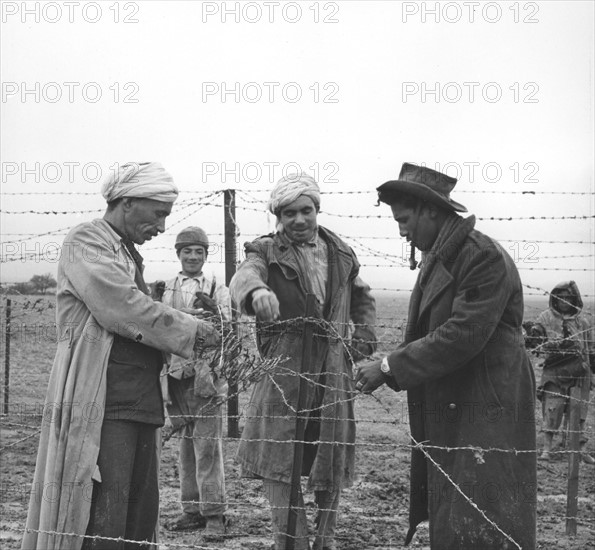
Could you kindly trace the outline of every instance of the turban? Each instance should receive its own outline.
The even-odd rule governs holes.
[[[315,204],[316,208],[320,208],[320,190],[318,185],[314,179],[305,173],[302,172],[298,174],[290,174],[280,179],[272,190],[270,199],[268,205],[269,210],[274,214],[278,216],[282,209],[303,195],[310,197]]]
[[[108,203],[123,197],[145,198],[163,202],[173,203],[178,195],[178,190],[173,181],[172,177],[159,162],[145,162],[143,163],[127,163],[120,166],[104,181],[101,192]]]

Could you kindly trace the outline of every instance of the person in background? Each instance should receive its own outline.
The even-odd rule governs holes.
[[[227,395],[227,382],[210,369],[210,357],[198,357],[190,362],[173,354],[170,359],[165,380],[167,384],[166,405],[173,429],[179,428],[179,467],[182,513],[165,526],[171,530],[182,530],[206,527],[205,535],[209,538],[225,534],[226,510],[225,483],[222,442],[223,416],[223,403]],[[224,324],[231,324],[231,304],[229,291],[225,285],[218,284],[214,276],[208,277],[204,274],[203,269],[208,256],[209,240],[204,230],[199,227],[187,227],[176,236],[175,248],[182,270],[172,279],[166,282],[162,302],[179,310],[202,310],[201,317],[206,320],[220,317]]]
[[[246,412],[246,421],[237,453],[244,475],[261,478],[271,507],[275,550],[286,550],[288,514],[295,444],[297,408],[304,340],[304,313],[308,294],[316,296],[312,317],[315,324],[310,365],[305,365],[305,409],[307,413],[302,474],[308,476],[308,485],[314,491],[317,508],[314,550],[332,550],[336,549],[335,530],[341,490],[353,482],[355,429],[353,399],[352,362],[372,354],[376,348],[375,325],[375,301],[368,286],[359,278],[359,264],[352,249],[334,233],[318,224],[317,218],[320,207],[320,189],[312,177],[303,173],[289,175],[278,181],[271,194],[268,208],[277,218],[277,231],[245,245],[246,259],[239,267],[230,284],[231,295],[243,313],[256,316],[258,348],[264,358],[279,358],[281,362],[272,375],[265,376],[254,387]],[[295,538],[295,550],[309,549],[307,519],[300,487]],[[350,319],[355,327],[348,346]]]
[[[550,293],[549,307],[538,316],[536,324],[544,329],[545,335],[540,349],[545,355],[541,381],[538,387],[538,397],[542,402],[544,447],[539,459],[547,461],[551,459],[554,436],[560,428],[564,412],[568,408],[570,388],[576,386],[581,388],[580,401],[580,441],[582,458],[585,463],[593,465],[595,461],[584,449],[588,440],[585,434],[585,428],[592,377],[591,368],[594,359],[592,330],[590,324],[582,314],[583,304],[579,289],[574,281],[558,283]]]

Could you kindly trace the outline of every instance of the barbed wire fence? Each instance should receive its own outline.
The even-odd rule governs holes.
[[[5,346],[12,342],[17,345],[25,340],[36,339],[49,346],[55,341],[55,328],[51,322],[37,323],[31,320],[45,313],[52,314],[55,306],[52,298],[4,293],[2,297],[2,304],[7,314],[2,332]],[[397,235],[349,235],[339,233],[355,250],[361,262],[361,273],[363,277],[367,268],[408,268],[408,253],[397,254],[372,244],[382,239],[388,242],[397,240]],[[8,370],[5,368],[4,401],[1,425],[27,433],[22,438],[0,447],[0,452],[18,452],[19,446],[39,435],[41,422],[48,413],[41,406],[10,411],[8,397]],[[58,261],[60,253],[60,243],[52,243],[53,249],[23,251],[22,243],[34,241],[39,244],[45,238],[65,235],[73,226],[42,233],[16,233],[11,235],[19,238],[3,242],[1,263]],[[234,234],[250,240],[259,235],[240,233],[235,215],[229,204],[223,205],[221,199],[224,191],[216,192],[187,192],[199,196],[179,201],[166,233],[171,239],[176,233],[171,231],[206,208],[224,209],[233,218]],[[436,448],[454,452],[474,452],[480,458],[486,453],[535,453],[540,451],[492,448],[438,447],[415,441],[405,443],[358,441],[352,444],[356,448],[384,449],[408,451],[414,448],[423,452],[427,459],[433,461],[430,450]],[[275,377],[256,360],[253,369],[238,376],[230,375],[230,391],[223,401],[227,409],[227,415],[238,423],[247,418],[237,407],[238,398],[247,392],[260,377]],[[402,342],[406,327],[406,316],[397,317],[388,314],[378,316],[376,327],[377,338],[374,343],[386,351]],[[364,426],[374,424],[392,426],[403,423],[403,419],[381,398],[351,391],[342,397],[345,401],[374,400],[385,418],[356,418],[349,421]],[[585,254],[550,254],[533,257],[544,260],[580,260],[592,258],[595,242],[586,240],[542,240],[501,239],[505,242],[560,245],[574,244],[587,247]],[[266,216],[266,200],[253,197],[264,190],[237,191],[233,199],[235,209],[245,214],[255,213]],[[594,218],[590,215],[574,216],[479,217],[478,221],[529,221],[550,220],[586,221]],[[236,323],[239,328],[239,337],[246,349],[254,350],[255,322],[236,313]],[[49,210],[1,211],[5,215],[91,215],[99,213],[97,209]],[[171,263],[173,272],[179,261],[172,252],[167,259],[161,257],[168,250],[173,252],[173,247],[151,246],[145,248],[148,263]],[[522,258],[516,258],[520,270],[534,271],[593,272],[594,268],[581,265],[569,267],[523,265]],[[595,523],[577,515],[576,508],[573,512],[551,518],[580,525],[591,533],[595,533]],[[387,216],[322,212],[332,218],[359,220],[381,219]],[[225,257],[215,258],[214,263],[227,263],[237,249],[236,243],[230,246],[227,240],[219,247]],[[291,371],[283,372],[283,365],[276,365],[276,371],[292,376],[304,377],[308,383],[332,390],[334,386],[315,381],[312,377]],[[547,297],[551,292],[534,284],[524,284],[525,295]],[[322,413],[325,405],[298,412],[281,391],[285,407],[293,414]],[[555,451],[577,465],[581,450],[576,447]],[[461,488],[443,472],[448,484],[481,513],[485,515]],[[578,394],[564,395],[551,393],[569,399],[571,404],[593,406],[593,399],[583,400]],[[214,548],[207,545],[178,543],[167,541],[167,548]],[[382,287],[371,290],[390,292],[406,297],[409,288]],[[253,506],[240,498],[230,503],[237,509],[250,513]],[[590,425],[582,432],[572,424],[566,431],[570,435],[581,433],[592,437],[593,429]],[[324,193],[330,195],[372,195],[368,192],[346,192]],[[516,547],[521,548],[500,526],[492,525]],[[161,500],[161,506],[179,503],[179,499],[170,498]],[[527,191],[509,193],[535,196],[546,192]],[[189,436],[173,433],[167,438],[175,441]],[[337,336],[337,340],[348,351],[349,341]],[[588,193],[553,192],[549,194],[592,195]],[[291,322],[320,322],[309,318],[299,318]],[[231,443],[237,441],[237,437],[229,435],[222,440]],[[531,351],[536,354],[544,351],[542,343]],[[268,419],[286,418],[286,415],[265,415]],[[9,291],[10,283],[2,282],[3,292]],[[585,309],[584,313],[592,323],[592,311]],[[230,237],[226,231],[209,235]],[[10,362],[10,354],[5,352],[5,362]],[[544,308],[527,306],[537,312]],[[81,196],[87,193],[60,193]],[[191,419],[200,419],[202,415],[196,414]],[[287,441],[288,448],[297,442]],[[594,295],[586,294],[584,298],[592,299]],[[593,345],[591,335],[585,339]],[[481,193],[503,193],[496,190]],[[407,439],[411,441],[411,434],[407,432]],[[185,415],[181,421],[190,420]],[[555,472],[545,466],[546,471]]]

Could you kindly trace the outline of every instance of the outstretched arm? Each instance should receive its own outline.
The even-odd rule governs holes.
[[[267,283],[268,277],[268,263],[261,248],[251,243],[246,245],[247,257],[239,267],[230,284],[230,290],[232,298],[238,305],[241,312],[250,315],[255,315],[260,321],[273,321],[279,317],[279,303],[275,294],[269,287]]]

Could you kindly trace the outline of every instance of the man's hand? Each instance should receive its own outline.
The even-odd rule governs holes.
[[[194,346],[194,351],[199,356],[206,350],[218,347],[221,343],[221,335],[218,330],[214,327],[213,323],[207,321],[203,319],[198,319],[198,324]]]
[[[204,317],[207,312],[202,308],[201,307],[197,308],[191,307],[184,307],[179,310],[183,313],[188,313],[189,315],[193,315],[196,317]]]
[[[356,388],[357,390],[367,394],[371,393],[387,381],[381,370],[381,361],[376,361],[358,368],[356,375]]]
[[[266,322],[272,322],[279,318],[280,314],[279,306],[279,302],[274,292],[267,289],[261,288],[252,292],[252,306],[258,320]]]
[[[172,401],[171,396],[169,390],[169,386],[167,376],[167,365],[162,371],[160,377],[160,382],[164,404],[165,405],[171,405]]]

